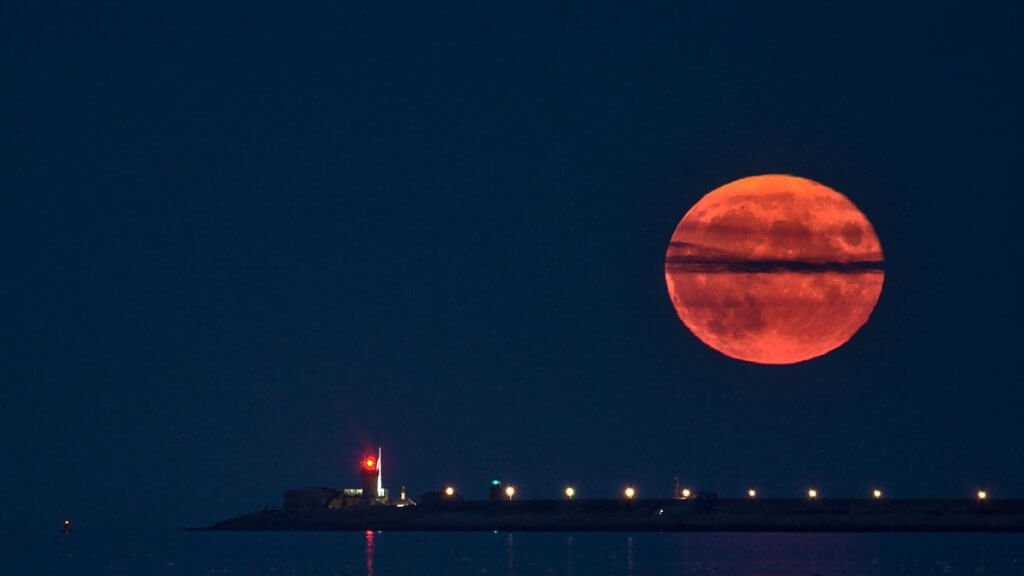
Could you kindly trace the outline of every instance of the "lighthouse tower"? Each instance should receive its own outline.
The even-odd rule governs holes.
[[[376,503],[385,498],[381,475],[381,449],[379,448],[376,456],[369,454],[363,457],[360,464],[360,471],[362,482],[362,493],[363,501],[367,503]]]

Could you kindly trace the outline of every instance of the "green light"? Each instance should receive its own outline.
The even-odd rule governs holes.
[[[495,486],[499,485],[500,483],[501,482],[497,479],[493,479],[491,482],[492,485]]]

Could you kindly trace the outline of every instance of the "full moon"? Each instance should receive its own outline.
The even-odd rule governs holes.
[[[763,364],[791,364],[821,356],[846,343],[869,318],[878,300],[884,280],[882,248],[872,224],[846,196],[818,182],[791,175],[770,174],[747,177],[726,184],[705,195],[685,214],[673,233],[665,258],[665,277],[669,295],[680,320],[706,345],[732,358]]]

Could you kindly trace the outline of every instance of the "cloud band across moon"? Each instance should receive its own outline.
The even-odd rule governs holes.
[[[691,243],[675,241],[670,243],[669,254],[666,258],[665,267],[668,272],[715,273],[731,272],[746,273],[767,273],[783,271],[804,272],[838,272],[843,273],[884,272],[884,261],[879,259],[848,261],[822,261],[775,259],[765,259],[753,260],[746,258],[733,258],[719,255],[701,256],[690,255],[694,252],[701,252],[700,247]],[[681,252],[691,254],[677,255]]]
[[[730,357],[761,364],[789,364],[820,356],[844,344],[868,319],[878,300],[885,277],[882,249],[872,225],[848,198],[820,183],[790,175],[773,174],[748,177],[728,183],[707,194],[690,209],[676,227],[664,258],[666,287],[680,320],[704,343]]]

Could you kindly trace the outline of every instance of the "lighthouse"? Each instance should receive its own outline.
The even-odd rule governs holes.
[[[381,473],[381,448],[378,447],[377,455],[369,454],[363,457],[360,464],[360,471],[362,482],[362,493],[363,501],[367,503],[376,503],[385,499],[386,495],[383,488]]]

